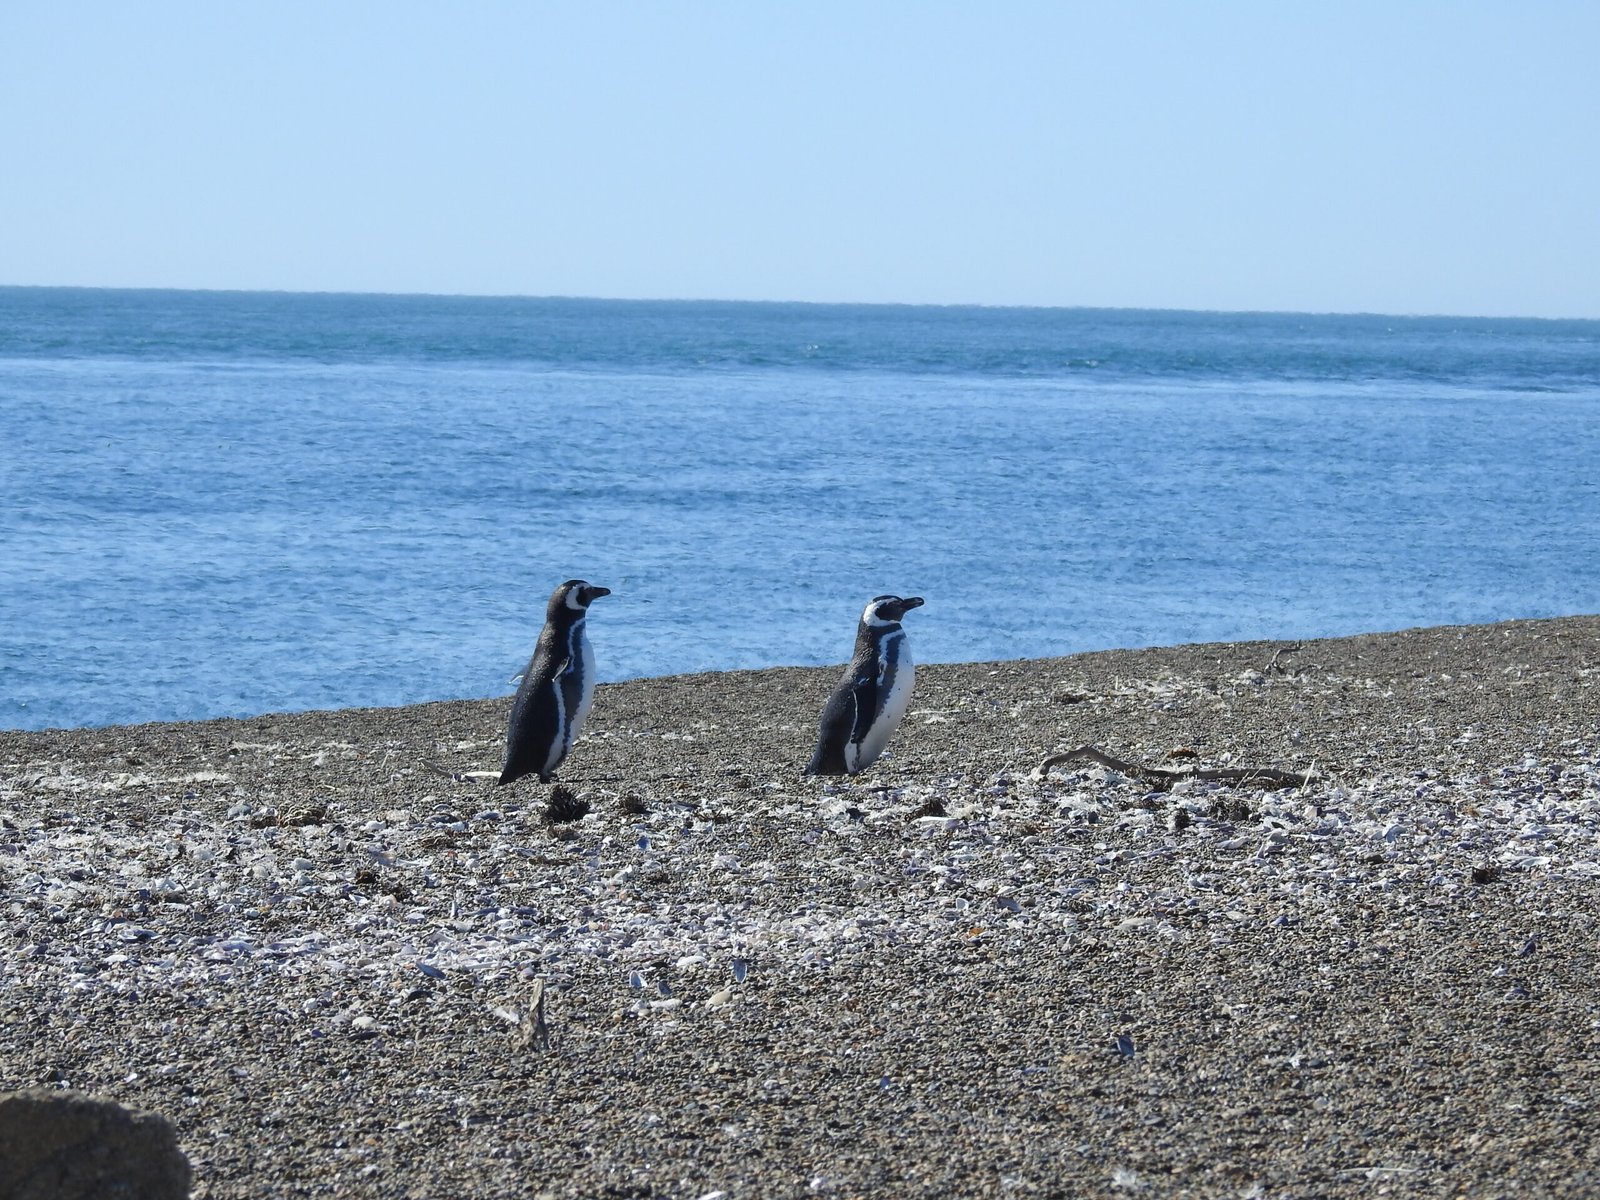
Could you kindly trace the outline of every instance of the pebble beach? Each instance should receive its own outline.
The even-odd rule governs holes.
[[[801,777],[834,669],[777,669],[604,684],[556,790],[531,781],[495,788],[509,698],[188,723],[0,734],[0,1088],[67,1087],[170,1118],[193,1168],[195,1197],[1057,1197],[1586,1196],[1600,1187],[1600,616],[1580,616],[1298,642],[1195,645],[1007,662],[922,666],[908,716],[882,761],[852,781]],[[1265,768],[1311,776],[1301,787],[1182,777],[1188,771]],[[1091,744],[1132,769],[1084,760],[1039,768],[1053,753]]]

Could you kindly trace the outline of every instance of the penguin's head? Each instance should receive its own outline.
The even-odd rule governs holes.
[[[924,604],[923,597],[902,597],[891,595],[882,595],[873,598],[866,606],[861,619],[863,624],[872,627],[881,627],[898,623],[908,611]]]
[[[547,609],[548,618],[554,619],[560,614],[583,614],[593,600],[611,594],[608,588],[592,585],[583,580],[573,579],[560,584],[552,594]]]

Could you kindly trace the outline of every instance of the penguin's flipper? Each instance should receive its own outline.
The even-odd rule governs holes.
[[[541,686],[533,684],[534,673],[530,672],[517,694],[513,704],[508,725],[506,754],[499,784],[505,784],[529,774],[537,775],[541,782],[548,782],[550,769],[549,759],[552,747],[559,734],[560,714],[554,687],[548,682]]]
[[[859,745],[866,737],[878,713],[879,677],[873,672],[864,670],[857,673],[851,683],[850,692],[854,707],[849,739],[851,744]]]
[[[830,696],[822,715],[817,743],[812,757],[804,773],[808,775],[842,776],[849,773],[845,758],[845,747],[853,733],[857,718],[853,681],[847,679]]]

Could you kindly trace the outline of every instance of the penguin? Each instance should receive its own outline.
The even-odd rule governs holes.
[[[541,783],[548,783],[581,731],[592,702],[595,682],[594,656],[585,629],[588,606],[597,598],[611,594],[609,590],[574,578],[557,586],[547,605],[546,620],[510,710],[505,760],[498,784],[503,785],[529,774],[537,775]]]
[[[853,657],[824,708],[816,747],[805,775],[855,775],[877,760],[908,707],[914,683],[914,665],[900,621],[906,612],[925,603],[921,597],[876,596],[866,605],[859,623]]]

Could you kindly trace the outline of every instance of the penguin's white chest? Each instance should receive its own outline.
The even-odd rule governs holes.
[[[595,685],[595,665],[592,647],[584,629],[580,625],[577,634],[573,658],[580,672],[574,710],[569,721],[568,745],[576,739],[592,705]]]
[[[867,767],[881,755],[889,739],[903,718],[909,706],[914,685],[915,667],[903,633],[897,633],[885,640],[879,651],[879,668],[878,711],[858,744],[846,747],[846,766],[853,773]]]
[[[564,760],[581,731],[592,704],[595,678],[594,655],[584,627],[584,621],[574,625],[569,635],[564,669],[551,681],[556,710],[557,722],[544,769],[548,774]]]

